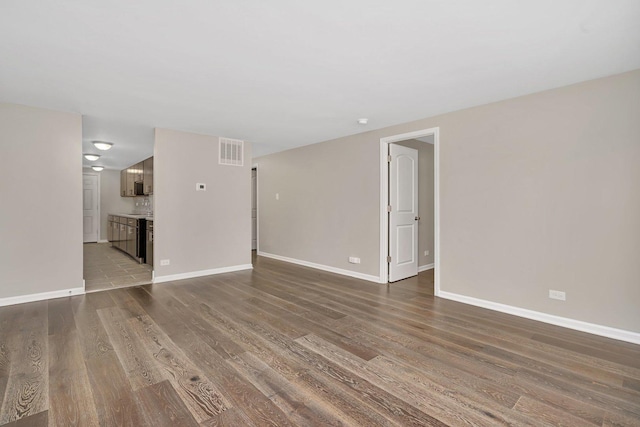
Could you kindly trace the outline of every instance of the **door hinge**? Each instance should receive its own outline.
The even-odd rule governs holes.
[[[389,155],[387,157],[387,162],[390,163],[391,163],[392,159],[392,157],[393,156]]]
[[[387,207],[387,212],[392,212],[392,207],[393,206],[389,205]]]
[[[392,259],[391,256],[387,256],[387,263],[391,263]]]

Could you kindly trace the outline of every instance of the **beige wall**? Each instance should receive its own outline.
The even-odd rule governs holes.
[[[371,134],[359,134],[351,137],[303,147],[256,159],[254,163],[258,164],[258,209],[259,251],[369,275],[378,275],[379,255],[379,151],[371,143]],[[351,256],[361,258],[361,264],[350,264],[347,259]]]
[[[440,127],[441,290],[448,292],[640,333],[640,261],[640,190],[640,70],[614,76],[295,149],[255,159],[259,166],[259,243],[262,251],[378,276],[379,247],[379,138],[434,127]],[[549,288],[567,292],[565,302],[548,299]],[[356,266],[347,263],[348,255],[361,256],[362,264]],[[281,201],[274,200],[275,192],[281,192]]]
[[[10,104],[0,104],[0,298],[49,292],[82,287],[82,127],[80,115]]]
[[[83,168],[83,173],[95,175],[99,175],[100,185],[100,240],[107,240],[108,216],[109,213],[130,213],[134,212],[134,204],[135,198],[120,196],[120,171],[116,170],[104,170],[100,172],[96,172],[89,168]]]
[[[420,220],[418,224],[418,252],[419,266],[421,267],[430,265],[434,263],[434,221],[435,217],[434,212],[434,157],[433,134],[427,139],[433,143],[416,140],[410,140],[397,142],[397,144],[418,150],[418,187],[419,209]],[[428,255],[424,255],[425,251],[428,251]]]
[[[218,165],[218,137],[161,129],[155,130],[154,171],[154,264],[155,278],[251,264],[251,195],[250,191],[251,163],[250,144],[244,143],[244,167]],[[206,183],[207,191],[196,191],[196,183]],[[159,265],[162,259],[170,259],[170,266]]]

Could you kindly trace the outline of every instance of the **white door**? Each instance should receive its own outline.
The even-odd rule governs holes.
[[[418,274],[418,150],[394,144],[390,144],[389,152],[391,156],[389,172],[389,202],[390,206],[389,221],[389,281],[392,282],[404,279]]]
[[[99,223],[98,208],[98,176],[83,174],[83,242],[98,242],[98,227]]]
[[[252,196],[251,215],[252,239],[251,246],[252,250],[257,250],[257,170],[252,168],[251,177],[251,198]]]

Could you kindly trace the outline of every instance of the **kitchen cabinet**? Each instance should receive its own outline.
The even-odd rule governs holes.
[[[153,194],[153,156],[143,161],[143,171],[144,169],[143,175],[144,195],[148,195]]]
[[[137,257],[138,248],[137,245],[137,220],[130,219],[126,227],[126,252],[131,256],[135,258]]]
[[[143,166],[144,162],[141,161],[132,167],[134,175],[134,182],[143,182],[144,173],[143,170]]]
[[[127,230],[126,218],[119,217],[118,231],[118,235],[117,246],[115,246],[121,250],[126,252],[127,248],[126,246]]]
[[[127,217],[112,214],[108,214],[108,221],[109,225],[108,232],[108,240],[112,243],[112,247],[119,249],[129,255],[137,261],[141,263],[145,261],[146,243],[146,221],[142,215],[127,215]]]
[[[120,186],[120,191],[121,197],[123,197],[127,196],[127,189],[126,185],[127,181],[127,169],[125,169],[121,171],[120,178],[121,181]]]
[[[134,195],[134,171],[132,167],[128,168],[127,167],[126,180],[126,196],[131,197],[135,196]]]
[[[121,186],[120,195],[123,197],[130,197],[153,194],[153,156],[151,158],[144,160],[121,171]],[[136,183],[138,183],[138,189],[136,195]]]
[[[120,225],[116,218],[114,221],[109,224],[111,224],[112,242],[112,246],[114,247],[118,247],[119,237],[119,229]]]
[[[107,241],[109,242],[113,242],[113,222],[114,218],[112,215],[108,215],[107,235]]]
[[[138,232],[138,220],[131,218],[125,218],[126,226],[126,236],[125,240],[126,250],[125,250],[131,257],[137,258],[138,254],[138,244],[137,240]]]

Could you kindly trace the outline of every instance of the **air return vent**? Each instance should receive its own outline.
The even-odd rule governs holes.
[[[219,140],[219,164],[224,165],[243,166],[243,141],[220,137]]]

